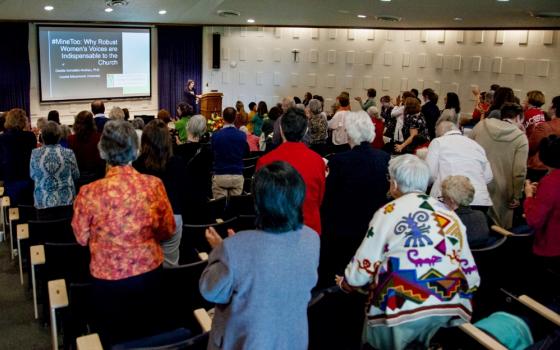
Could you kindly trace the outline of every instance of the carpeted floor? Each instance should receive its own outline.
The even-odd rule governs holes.
[[[32,297],[31,291],[27,284],[27,277],[24,276],[25,285],[21,286],[19,278],[19,273],[17,259],[11,260],[9,248],[9,242],[0,242],[0,350],[37,350],[50,349],[50,336],[49,329],[40,325],[38,321],[34,319]]]

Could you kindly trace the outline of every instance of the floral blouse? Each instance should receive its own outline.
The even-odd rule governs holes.
[[[328,122],[323,114],[318,114],[316,115],[312,115],[309,120],[309,129],[308,133],[309,137],[309,143],[312,144],[320,143],[324,143],[328,137]]]
[[[405,141],[410,135],[410,129],[418,129],[418,136],[423,136],[427,140],[429,140],[429,133],[427,128],[426,121],[422,113],[418,113],[413,115],[405,115],[402,131],[404,139]]]
[[[161,180],[153,176],[141,174],[128,165],[111,167],[104,178],[82,187],[75,201],[72,225],[78,244],[85,245],[89,244],[91,254],[90,271],[95,278],[106,280],[120,280],[154,270],[163,263],[163,254],[159,241],[169,239],[176,230],[172,208]]]

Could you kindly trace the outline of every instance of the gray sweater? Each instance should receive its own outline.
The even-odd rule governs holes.
[[[319,236],[309,227],[305,226],[301,230],[282,233],[269,233],[262,231],[243,231],[227,239],[210,254],[208,266],[203,273],[199,285],[201,293],[208,301],[216,303],[208,349],[278,349],[303,350],[308,348],[308,337],[307,305],[311,296],[310,292],[317,282],[317,272],[320,244]]]

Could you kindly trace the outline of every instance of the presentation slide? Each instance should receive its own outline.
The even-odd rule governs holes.
[[[150,28],[38,26],[38,41],[41,101],[45,102],[50,101],[111,98],[146,97],[151,95]]]

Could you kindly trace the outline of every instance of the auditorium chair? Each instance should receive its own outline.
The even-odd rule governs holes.
[[[252,166],[256,166],[257,162],[261,155],[260,152],[251,152],[251,153],[249,156],[249,157],[243,159],[244,168],[247,167]]]
[[[244,166],[243,171],[243,176],[246,180],[246,178],[251,178],[253,177],[255,173],[256,165],[251,165],[247,166]]]
[[[215,223],[220,221],[224,219],[225,212],[227,204],[227,197],[219,197],[221,198],[213,199],[209,200],[204,206],[203,212],[205,213],[204,218],[200,218],[200,221],[195,223],[186,223],[189,224],[198,224]]]
[[[231,228],[233,229],[238,218],[232,218],[225,221],[216,222],[202,225],[198,225],[184,224],[180,246],[180,264],[195,262],[199,260],[199,253],[206,252],[206,253],[210,252],[211,248],[206,240],[205,231],[208,227],[213,227],[223,238],[227,238],[227,230]]]
[[[179,328],[173,331],[167,332],[153,336],[118,344],[111,347],[112,350],[126,350],[130,349],[155,350],[206,350],[209,337],[209,333],[204,333],[194,336],[186,329]],[[77,350],[104,350],[98,334],[94,333],[76,339]]]
[[[236,232],[247,230],[252,230],[256,229],[256,216],[254,215],[239,215],[241,216],[237,216],[237,220],[232,225],[232,229]]]
[[[252,194],[253,188],[253,179],[252,177],[250,178],[244,178],[243,191],[242,193],[247,195],[248,194]]]
[[[243,194],[241,195],[233,195],[228,197],[225,213],[225,218],[231,218],[236,217],[242,215],[255,215],[255,208],[254,199],[253,195],[249,194]]]

